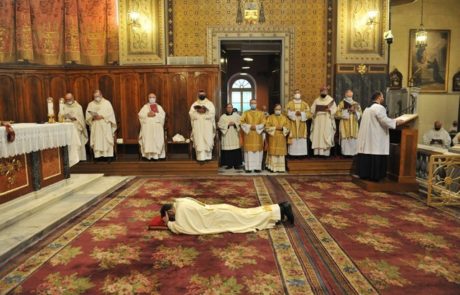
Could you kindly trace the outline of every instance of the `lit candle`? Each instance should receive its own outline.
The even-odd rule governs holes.
[[[48,112],[48,116],[54,116],[54,108],[53,99],[52,97],[48,97],[47,100]]]

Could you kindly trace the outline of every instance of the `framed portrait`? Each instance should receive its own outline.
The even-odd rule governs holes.
[[[427,46],[417,48],[415,44],[415,38],[416,30],[411,28],[409,39],[410,40],[409,47],[409,81],[413,82],[413,85],[421,88],[421,92],[448,92],[448,71],[449,59],[450,37],[450,30],[427,30]]]

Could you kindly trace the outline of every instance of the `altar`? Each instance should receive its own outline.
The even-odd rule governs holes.
[[[15,139],[12,143],[7,141],[7,133],[5,127],[0,127],[0,203],[3,203],[61,180],[70,177],[69,152],[69,146],[75,139],[75,131],[72,123],[39,124],[31,123],[21,123],[17,124],[12,124],[15,134]]]

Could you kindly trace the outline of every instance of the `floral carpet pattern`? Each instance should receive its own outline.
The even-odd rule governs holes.
[[[140,178],[117,195],[28,259],[0,280],[0,293],[27,294],[286,294],[313,294],[283,227],[272,230],[246,234],[223,234],[199,236],[175,235],[166,230],[154,231],[147,230],[147,221],[158,214],[161,204],[172,202],[176,197],[193,197],[208,204],[227,203],[241,207],[251,207],[272,203],[262,178],[238,178],[230,180],[225,178],[167,178],[159,179]]]
[[[381,294],[460,294],[460,220],[435,208],[431,208],[415,199],[404,195],[385,193],[374,193],[363,191],[348,180],[332,179],[317,179],[309,177],[289,177],[276,179],[294,203],[297,211],[313,227],[317,220],[334,241],[333,245],[338,245],[349,256],[353,263]],[[328,240],[323,240],[324,247],[330,247],[329,253],[333,257],[337,255]],[[340,264],[340,259],[334,258],[335,263]]]

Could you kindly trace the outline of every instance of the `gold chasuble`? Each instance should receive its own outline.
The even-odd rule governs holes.
[[[265,126],[266,131],[269,136],[268,143],[269,141],[268,148],[268,152],[267,150],[268,155],[280,156],[284,156],[287,154],[286,137],[289,132],[290,123],[288,118],[283,115],[270,115],[267,119]]]
[[[335,115],[335,118],[340,120],[339,126],[340,136],[341,139],[347,139],[352,138],[357,139],[358,135],[358,121],[361,115],[361,107],[357,102],[353,101],[349,102],[345,100],[343,100],[339,103],[337,111]],[[350,112],[350,108],[354,109],[354,112]]]
[[[289,138],[296,138],[294,139],[303,138],[307,138],[307,129],[306,122],[311,116],[310,107],[305,101],[301,100],[298,101],[294,100],[290,100],[286,107],[286,113],[288,114],[290,121],[290,131]],[[300,111],[301,115],[297,116],[296,113]]]
[[[257,130],[249,130],[247,133],[243,131],[244,137],[244,143],[243,147],[245,152],[254,152],[263,151],[264,144],[263,143],[263,138],[261,132],[258,133]],[[254,125],[259,125],[265,126],[265,115],[262,111],[254,110],[249,110],[244,112],[241,118],[241,124]],[[242,126],[243,128],[246,126]]]

